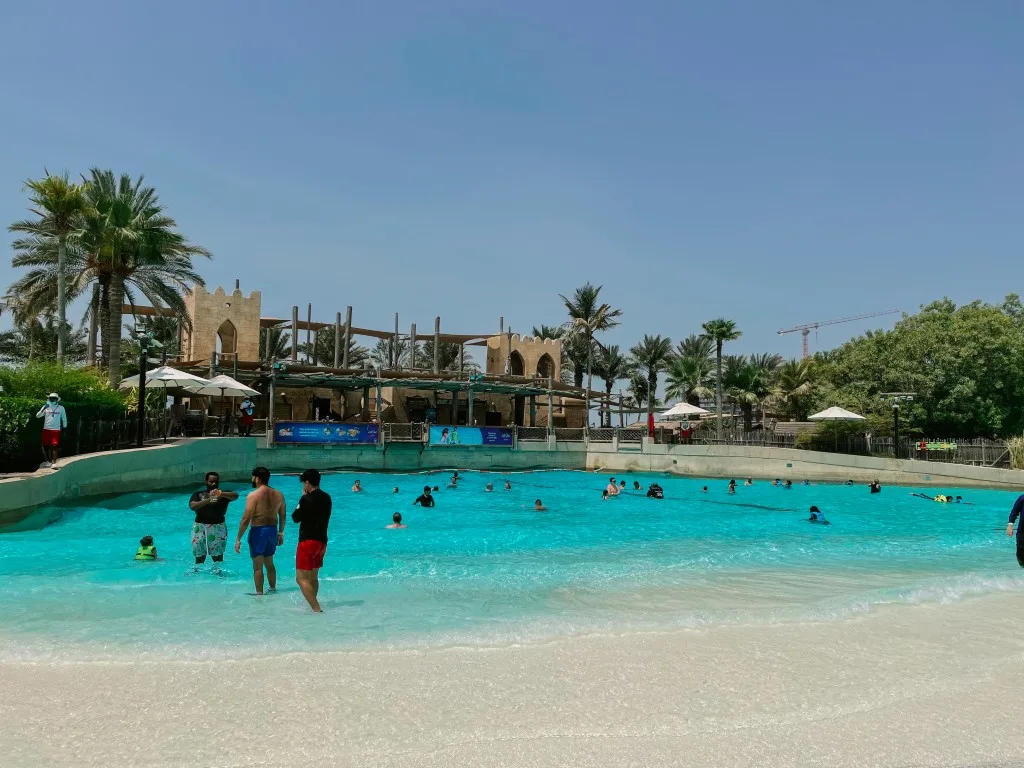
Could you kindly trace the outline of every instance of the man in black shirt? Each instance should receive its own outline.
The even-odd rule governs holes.
[[[414,500],[413,505],[419,504],[423,507],[434,507],[435,503],[434,496],[433,498],[430,486],[424,486],[423,493]]]
[[[219,489],[219,474],[215,472],[208,472],[205,477],[205,489],[196,492],[191,496],[189,505],[195,516],[191,540],[196,565],[203,564],[209,554],[215,563],[222,563],[228,534],[225,519],[227,508],[230,502],[238,499],[238,493],[231,491],[223,491]],[[219,566],[214,566],[214,572],[219,572]]]
[[[332,509],[332,501],[329,495],[320,489],[320,472],[314,469],[307,469],[300,477],[304,493],[292,515],[294,521],[299,524],[299,530],[296,554],[296,581],[305,598],[314,612],[323,612],[318,601],[319,582],[317,573],[322,566],[327,546],[327,532]]]
[[[658,483],[654,482],[650,486],[647,491],[646,495],[648,498],[663,499],[664,495],[662,487]]]

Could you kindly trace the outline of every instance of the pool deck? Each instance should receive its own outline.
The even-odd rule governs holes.
[[[16,522],[33,508],[66,499],[183,486],[199,482],[206,471],[215,469],[227,480],[247,480],[252,467],[262,464],[276,471],[298,471],[311,467],[329,471],[429,471],[453,468],[487,471],[523,471],[545,469],[569,469],[617,472],[664,472],[695,477],[724,478],[788,479],[794,481],[867,483],[877,478],[882,484],[943,488],[977,487],[1024,490],[1024,471],[935,462],[923,462],[762,447],[642,444],[628,449],[611,444],[557,443],[522,443],[514,449],[482,446],[430,447],[419,444],[393,443],[382,446],[304,446],[268,447],[263,438],[217,437],[189,439],[137,449],[81,455],[62,460],[58,469],[0,478],[0,524]]]

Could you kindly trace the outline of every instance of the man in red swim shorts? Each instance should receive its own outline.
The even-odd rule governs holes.
[[[67,417],[65,409],[60,403],[60,398],[56,392],[51,392],[48,397],[47,401],[35,416],[44,419],[41,441],[44,455],[43,468],[50,467],[55,469],[57,464],[61,434],[61,430],[67,428]]]
[[[292,515],[293,521],[299,524],[298,543],[296,553],[296,581],[305,598],[314,612],[323,612],[318,601],[319,584],[318,572],[322,565],[327,546],[327,534],[332,505],[331,497],[320,489],[320,472],[315,469],[308,469],[302,473],[300,479],[303,489],[303,495]]]

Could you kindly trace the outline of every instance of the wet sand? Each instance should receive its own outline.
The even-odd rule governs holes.
[[[561,639],[543,644],[497,648],[454,648],[423,651],[302,654],[220,662],[0,664],[0,763],[7,768],[46,766],[379,766],[897,766],[1024,765],[1021,698],[1024,693],[1024,595],[1008,593],[946,605],[891,606],[847,621]]]

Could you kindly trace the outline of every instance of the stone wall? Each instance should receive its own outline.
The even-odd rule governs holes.
[[[184,298],[187,311],[192,323],[192,330],[183,332],[182,351],[188,360],[208,360],[217,346],[218,333],[225,322],[229,322],[234,329],[235,349],[222,348],[222,354],[224,361],[231,360],[230,355],[236,352],[239,360],[254,361],[260,359],[259,339],[260,335],[261,292],[253,291],[247,298],[238,288],[229,294],[219,287],[211,293],[201,286],[197,286]]]

